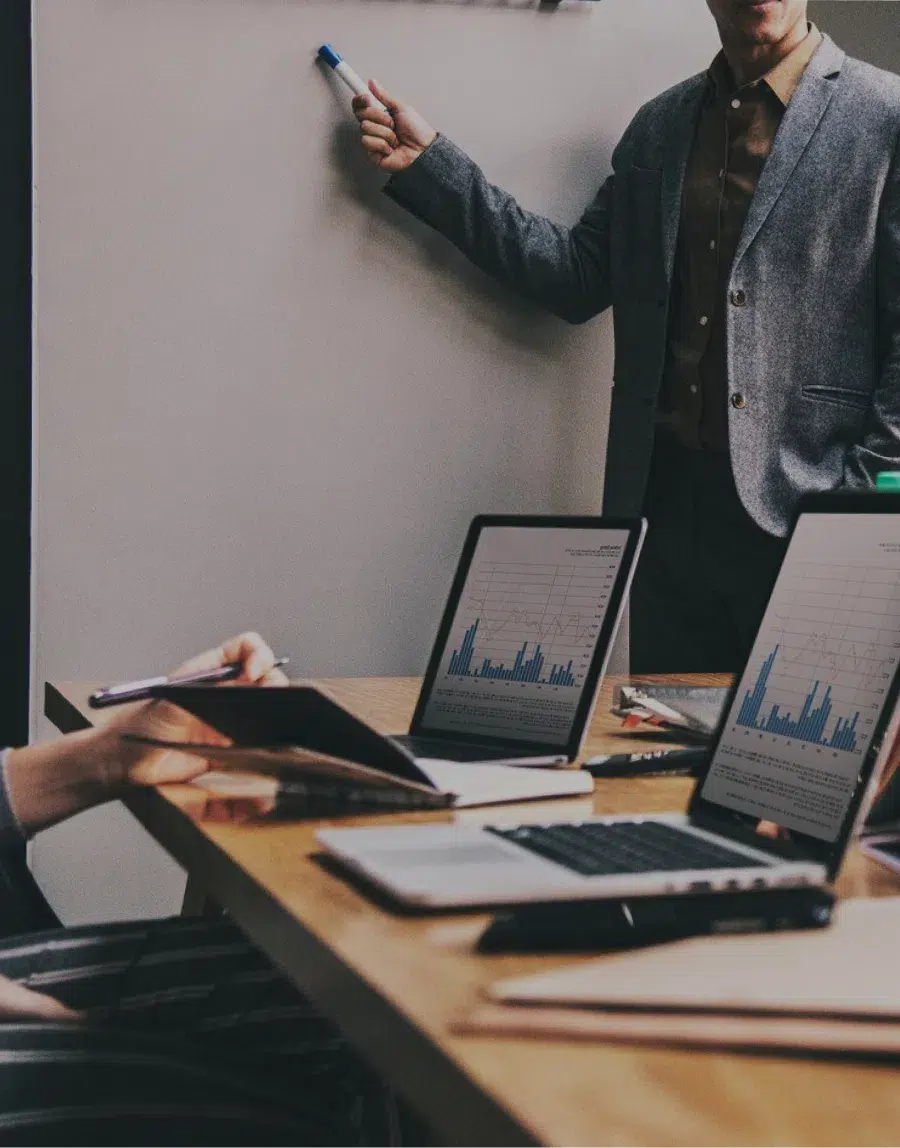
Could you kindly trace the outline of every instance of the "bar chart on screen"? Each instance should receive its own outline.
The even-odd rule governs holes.
[[[782,713],[780,703],[773,703],[767,713],[762,711],[766,700],[768,680],[780,649],[777,645],[764,662],[752,691],[747,690],[736,724],[751,729],[759,729],[830,747],[853,750],[856,746],[856,728],[861,713],[858,709],[851,718],[837,717],[830,735],[826,735],[825,729],[832,711],[831,684],[827,685],[817,700],[821,684],[818,679],[813,683],[804,700],[798,715],[795,719],[790,711]]]
[[[835,841],[855,792],[867,752],[877,743],[877,732],[887,708],[900,659],[900,516],[895,514],[845,515],[801,516],[746,667],[732,702],[700,794],[707,800],[823,840]]]
[[[484,562],[475,568],[463,608],[471,618],[459,641],[452,648],[446,673],[453,676],[576,687],[581,685],[587,672],[618,568],[619,558],[593,558],[561,564]]]
[[[622,562],[628,533],[611,528],[602,532],[579,527],[517,530],[498,527],[482,531],[444,643],[434,687],[423,717],[429,728],[457,729],[497,736],[527,733],[536,741],[565,741],[588,682]]]
[[[748,676],[756,676],[744,691],[733,724],[747,733],[765,734],[807,743],[827,750],[858,755],[865,750],[900,654],[900,578],[893,567],[843,564],[797,563],[775,591]]]

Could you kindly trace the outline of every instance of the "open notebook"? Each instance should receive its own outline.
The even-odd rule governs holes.
[[[277,688],[246,686],[172,686],[155,689],[154,696],[176,703],[231,740],[231,744],[221,745],[138,739],[203,757],[224,772],[277,778],[282,796],[293,798],[297,807],[307,802],[314,813],[420,808],[461,807],[583,794],[592,791],[592,777],[581,770],[537,770],[532,768],[419,759],[389,738],[383,736],[312,685],[300,684]],[[212,789],[216,779],[205,775],[203,786]],[[223,791],[234,792],[233,784],[224,783]]]

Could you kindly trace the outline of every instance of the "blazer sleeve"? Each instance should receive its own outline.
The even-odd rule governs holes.
[[[403,172],[391,177],[384,189],[387,196],[446,237],[480,269],[570,323],[585,322],[611,304],[610,237],[613,175],[607,180],[575,226],[569,229],[522,208],[513,197],[489,183],[475,162],[444,136],[440,136]]]
[[[876,253],[876,292],[877,302],[876,333],[879,376],[876,382],[870,417],[863,440],[851,448],[846,458],[844,484],[851,489],[872,487],[879,470],[900,470],[900,136],[899,134],[881,205]]]

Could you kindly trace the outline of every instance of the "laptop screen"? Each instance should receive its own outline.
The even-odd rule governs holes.
[[[759,831],[789,839],[796,834],[822,842],[837,843],[859,787],[868,781],[866,756],[881,732],[900,659],[900,513],[801,513],[751,654],[730,705],[709,769],[698,793],[703,800],[762,823]]]
[[[473,525],[444,616],[412,730],[464,736],[474,740],[497,739],[565,749],[587,719],[594,690],[612,639],[636,551],[637,524],[598,525],[600,520],[569,520],[592,525],[534,524],[501,524],[488,518]]]

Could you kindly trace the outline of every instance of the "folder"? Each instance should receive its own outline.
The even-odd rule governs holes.
[[[583,770],[552,771],[491,764],[417,760],[396,742],[382,735],[311,684],[296,684],[282,687],[180,685],[154,688],[154,696],[178,705],[229,739],[231,745],[205,744],[139,737],[131,739],[202,757],[223,773],[242,774],[241,796],[252,796],[249,780],[252,776],[267,779],[268,784],[259,786],[260,797],[273,793],[271,779],[277,779],[277,798],[283,811],[289,806],[301,814],[306,806],[310,816],[397,810],[461,807],[581,794],[592,790],[593,780]],[[235,793],[235,781],[205,774],[201,784],[209,791],[225,798]]]
[[[486,1035],[510,1038],[554,1039],[639,1045],[727,1049],[735,1051],[777,1051],[867,1057],[900,1057],[900,1024],[848,1019],[725,1014],[610,1012],[557,1008],[530,1008],[489,1005],[481,1006],[452,1027],[461,1035]]]
[[[708,1047],[805,1049],[853,1054],[900,1054],[900,980],[896,960],[900,947],[900,898],[844,900],[837,908],[830,928],[810,931],[690,938],[626,954],[609,955],[533,976],[499,981],[489,991],[492,1003],[479,1006],[457,1026],[460,1031]]]

